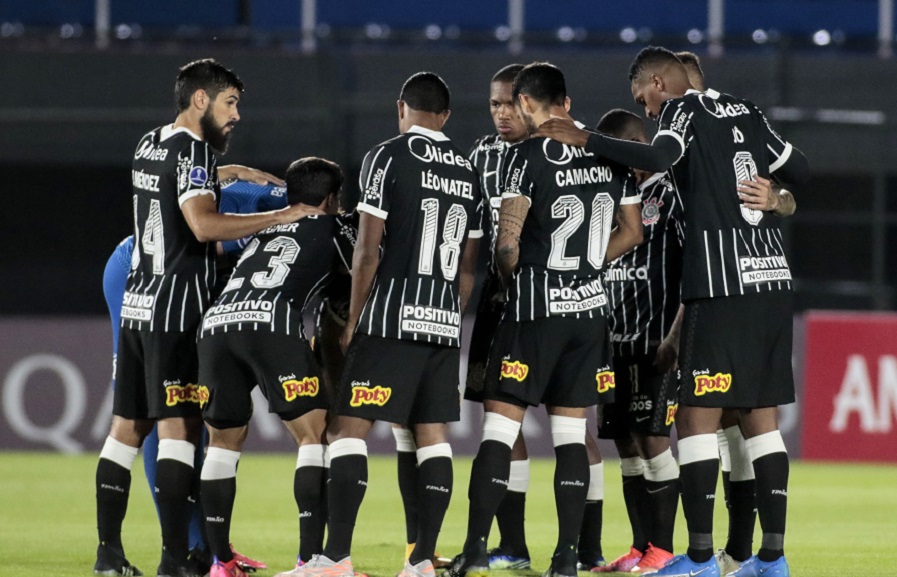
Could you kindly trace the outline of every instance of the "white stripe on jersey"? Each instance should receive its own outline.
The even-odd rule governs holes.
[[[707,231],[704,231],[703,234],[704,238],[705,254],[707,270],[707,275],[709,287],[709,293],[710,299],[714,297],[713,283],[712,274],[712,270],[710,262],[709,245]]]
[[[390,298],[394,285],[395,279],[391,279],[388,291],[386,297],[384,301],[384,306],[382,316],[383,316],[382,329],[384,337],[387,333],[386,330],[388,314],[388,310],[390,302]]]
[[[168,306],[166,311],[165,330],[167,331],[170,322],[171,304],[172,306],[173,295],[175,291],[177,279],[177,274],[174,274],[170,285]],[[152,322],[151,324],[150,330],[153,330]],[[160,282],[160,289],[162,285]]]
[[[734,262],[739,262],[738,245],[736,233],[740,236],[742,231],[732,228],[733,238],[733,253]],[[745,294],[744,289],[742,277],[739,270],[737,275],[739,283],[740,294]]]
[[[729,296],[729,292],[726,274],[724,251],[723,230],[718,230],[719,251],[720,259],[721,275],[723,283],[724,296]]]

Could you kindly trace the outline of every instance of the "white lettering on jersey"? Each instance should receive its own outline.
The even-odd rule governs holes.
[[[550,288],[548,296],[549,300],[549,311],[553,314],[576,313],[599,308],[606,305],[607,299],[600,279],[594,279],[588,283],[575,288],[570,287]]]
[[[433,173],[429,170],[425,172],[421,172],[421,187],[456,196],[459,196],[466,199],[473,200],[472,183],[455,179],[445,178]]]
[[[595,166],[588,168],[573,168],[565,170],[557,170],[555,178],[558,187],[603,183],[610,182],[613,177],[611,169],[605,166]]]
[[[464,167],[472,171],[472,166],[467,159],[451,150],[442,151],[424,136],[414,135],[408,139],[409,150],[413,156],[426,163],[435,162],[450,165]]]
[[[134,187],[153,192],[159,192],[158,184],[160,176],[156,175],[147,174],[142,171],[136,171],[132,170],[132,183]]]
[[[430,334],[436,336],[445,336],[457,339],[460,335],[460,313],[454,311],[427,306],[403,305],[402,314],[401,330],[407,332]]]
[[[763,282],[780,281],[790,281],[792,277],[788,265],[786,258],[783,256],[771,256],[767,257],[740,257],[739,264],[743,284],[755,284]]]
[[[549,139],[545,139],[543,143],[543,150],[546,160],[557,165],[563,165],[568,163],[574,158],[591,157],[595,156],[583,148],[570,146],[565,144],[561,144],[560,155],[556,158],[549,152],[549,148],[557,149],[557,143]],[[551,147],[548,146],[551,142]]]
[[[143,159],[151,161],[164,161],[167,157],[168,149],[162,148],[156,148],[150,140],[145,140],[136,151],[134,157],[136,159]]]

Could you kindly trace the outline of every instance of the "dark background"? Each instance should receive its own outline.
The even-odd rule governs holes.
[[[612,107],[634,108],[626,79],[629,63],[642,45],[652,42],[701,54],[708,86],[752,100],[767,112],[775,127],[811,160],[813,181],[794,190],[799,210],[784,225],[797,291],[797,309],[893,309],[897,295],[897,143],[892,106],[897,85],[897,62],[875,55],[876,1],[727,1],[725,53],[713,57],[706,41],[706,1],[624,3],[528,1],[524,51],[511,55],[498,29],[507,18],[506,1],[432,3],[319,1],[316,53],[300,51],[298,1],[236,1],[154,2],[151,9],[119,0],[112,2],[114,40],[102,51],[93,45],[93,1],[0,2],[0,177],[3,204],[0,219],[0,315],[98,314],[105,311],[100,282],[107,257],[132,227],[129,169],[135,143],[146,131],[175,119],[172,90],[178,66],[211,55],[237,71],[248,85],[240,109],[242,118],[224,162],[246,164],[281,173],[291,160],[308,155],[326,156],[342,164],[351,187],[366,149],[396,134],[395,101],[403,80],[424,68],[442,74],[452,89],[452,115],[445,132],[463,149],[492,128],[487,105],[489,79],[496,70],[513,61],[551,60],[565,71],[574,117],[591,125]],[[823,26],[832,43],[817,47],[811,39]],[[631,25],[641,39],[628,43],[621,40]],[[440,38],[428,40],[427,25],[440,27]],[[561,41],[563,26],[570,27],[575,40]],[[757,44],[757,29],[773,40]]]

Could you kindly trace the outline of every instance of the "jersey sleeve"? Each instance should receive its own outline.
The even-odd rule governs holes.
[[[334,236],[334,240],[337,262],[343,265],[346,271],[351,273],[353,256],[358,234],[357,219],[354,214],[337,217],[335,222],[336,232]]]
[[[370,150],[365,157],[359,179],[359,186],[361,193],[361,198],[356,210],[367,213],[384,220],[387,218],[391,202],[387,184],[392,177],[393,155],[386,145],[382,145]]]
[[[187,200],[203,194],[209,194],[216,198],[215,188],[217,181],[217,168],[215,164],[215,158],[207,143],[200,141],[193,141],[181,151],[178,158],[177,177],[178,203],[182,206]]]
[[[623,193],[621,197],[620,204],[621,206],[633,204],[637,204],[641,202],[641,194],[637,186],[635,175],[632,171],[626,171],[623,181]]]
[[[685,101],[681,99],[672,99],[665,103],[661,111],[658,126],[658,130],[653,140],[652,144],[663,138],[673,138],[678,144],[680,153],[673,165],[682,158],[692,137],[692,113],[688,108]]]
[[[528,166],[528,160],[523,153],[520,146],[516,146],[508,151],[507,161],[503,168],[503,183],[501,187],[501,195],[502,199],[510,198],[525,197],[532,205],[532,200],[531,196],[534,183],[530,175],[527,170]]]
[[[792,145],[780,136],[771,126],[767,118],[757,106],[752,104],[752,106],[762,121],[761,126],[762,133],[767,147],[770,174],[772,174],[786,163],[791,156],[793,149]]]

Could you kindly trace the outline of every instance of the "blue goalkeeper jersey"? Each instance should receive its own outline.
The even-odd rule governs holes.
[[[239,180],[232,180],[221,183],[221,199],[219,213],[249,214],[280,209],[287,207],[287,192],[285,187],[270,185],[262,185]],[[221,242],[225,254],[241,253],[251,238],[250,236],[238,240]]]

